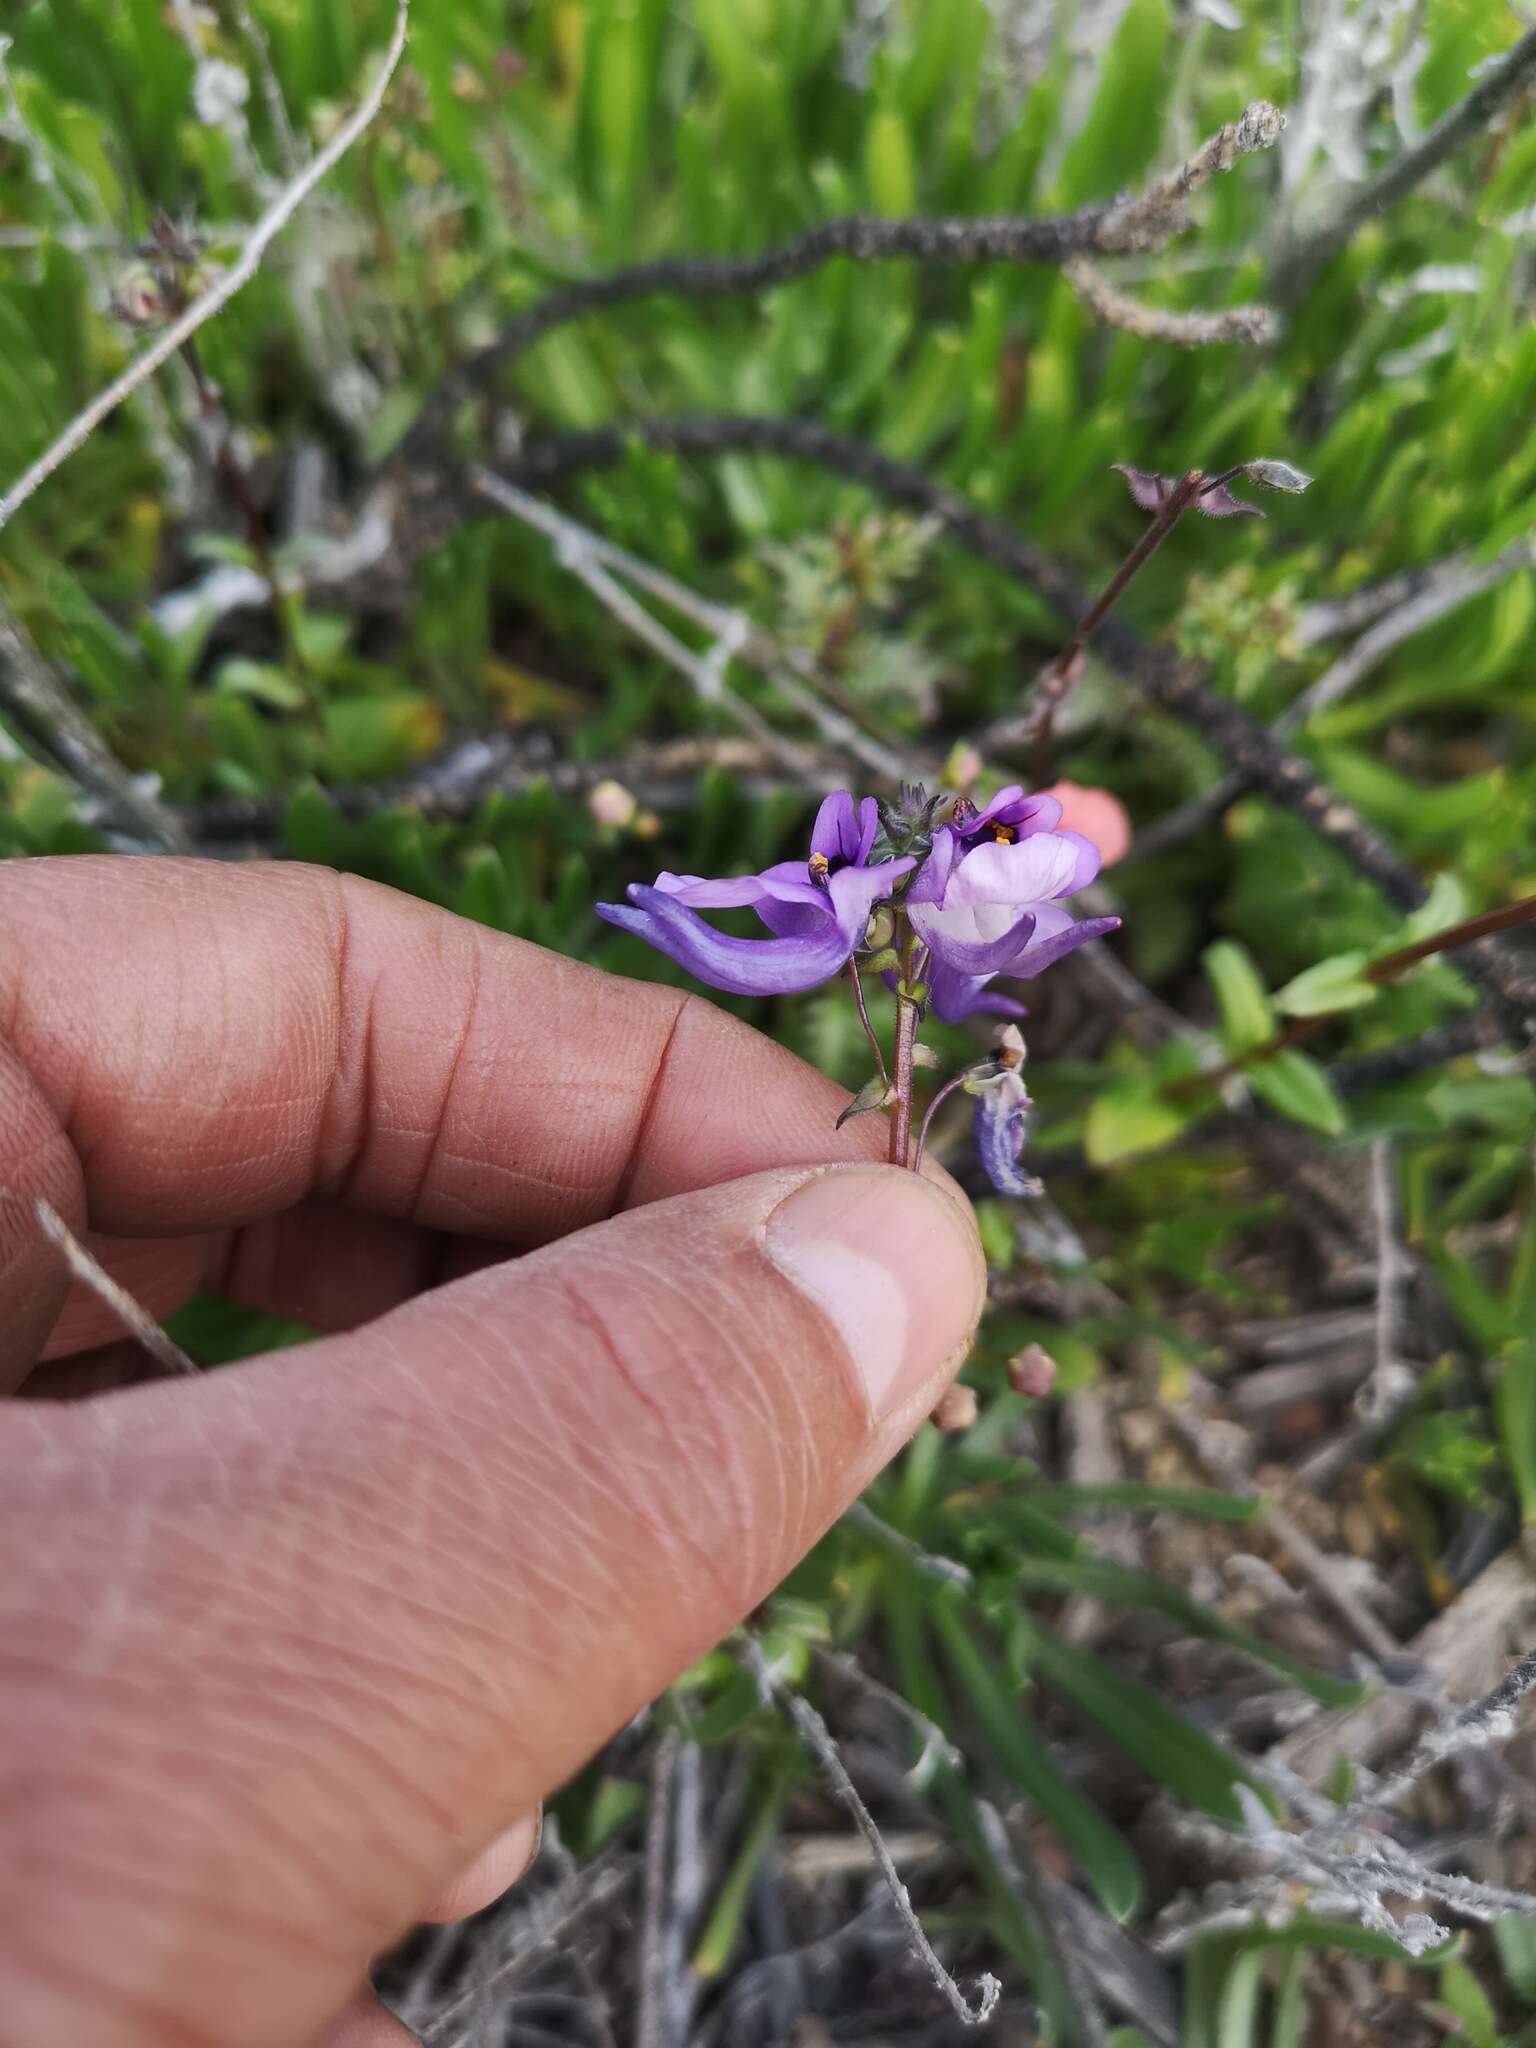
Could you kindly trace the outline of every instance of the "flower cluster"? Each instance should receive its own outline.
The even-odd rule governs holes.
[[[718,880],[663,872],[652,885],[631,885],[627,903],[598,905],[601,917],[643,938],[709,986],[737,995],[787,994],[811,989],[851,967],[856,988],[861,964],[882,975],[898,1002],[898,1027],[891,1073],[871,1030],[879,1074],[853,1106],[893,1108],[893,1160],[906,1165],[915,1029],[927,1011],[952,1024],[979,1013],[1022,1017],[1023,1005],[994,986],[999,980],[1026,980],[1119,923],[1117,917],[1076,918],[1065,902],[1098,874],[1101,854],[1090,840],[1063,827],[1059,800],[1010,785],[981,806],[963,798],[948,804],[911,789],[895,807],[837,792],[819,807],[805,860],[778,863],[752,875]],[[979,1063],[952,1082],[977,1096],[975,1124],[981,1158],[995,1186],[1010,1194],[1038,1193],[1040,1185],[1020,1172],[1028,1101],[1020,1074],[1024,1042],[1012,1029],[995,1057]],[[699,912],[751,908],[771,936],[747,939],[722,933]]]

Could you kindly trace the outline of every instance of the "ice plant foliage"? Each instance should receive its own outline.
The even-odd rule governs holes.
[[[926,1060],[916,1032],[929,1012],[950,1023],[984,1012],[1019,1018],[1025,1009],[994,982],[1030,979],[1077,947],[1117,927],[1118,918],[1077,919],[1065,902],[1099,872],[1100,852],[1086,837],[1060,828],[1062,807],[1057,798],[1009,786],[985,803],[929,797],[919,786],[889,805],[839,792],[820,805],[805,858],[772,865],[758,874],[716,880],[663,872],[652,885],[631,885],[626,903],[598,905],[600,916],[643,938],[711,987],[737,995],[789,994],[810,989],[849,970],[880,1070],[846,1113],[884,1107],[892,1109],[892,1160],[911,1165],[912,1075]],[[955,1077],[938,1095],[962,1086],[976,1097],[974,1125],[981,1161],[1000,1192],[1025,1196],[1041,1189],[1021,1168],[1029,1100],[1022,1078],[1024,1039],[1010,1023],[995,1053]],[[889,1068],[864,1006],[859,967],[879,973],[897,1000],[897,1026]],[[743,939],[717,930],[701,911],[752,909],[769,936]]]

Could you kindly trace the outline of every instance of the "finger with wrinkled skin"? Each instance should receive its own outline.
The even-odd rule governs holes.
[[[782,1171],[651,1204],[407,1303],[364,1331],[202,1379],[158,1383],[61,1410],[30,1403],[0,1408],[0,1552],[14,1563],[0,1579],[0,1975],[17,2040],[89,2040],[94,2048],[266,2048],[309,2040],[345,2006],[369,1960],[414,1921],[477,1850],[569,1776],[610,1734],[758,1603],[915,1426],[962,1355],[985,1291],[979,1246],[952,1196],[892,1168]],[[875,1428],[842,1321],[768,1252],[770,1224],[810,1190],[836,1248],[850,1227],[905,1306],[894,1326],[903,1378]]]
[[[792,1161],[876,1158],[884,1133],[857,1123],[834,1130],[842,1092],[776,1045],[694,996],[606,976],[367,882],[297,865],[239,868],[177,860],[75,857],[0,865],[0,1089],[27,1112],[0,1122],[0,1352],[14,1379],[37,1355],[37,1324],[58,1307],[58,1258],[27,1231],[33,1198],[43,1192],[73,1227],[138,1239],[234,1230],[231,1292],[290,1315],[336,1260],[307,1259],[303,1236],[276,1260],[261,1227],[310,1198],[423,1234],[397,1243],[398,1261],[366,1260],[375,1291],[354,1304],[328,1296],[326,1321],[347,1324],[379,1311],[378,1274],[411,1267],[394,1298],[403,1298],[440,1254],[439,1235],[488,1237],[525,1250],[623,1207]],[[258,1285],[263,1268],[288,1280],[279,1290]]]

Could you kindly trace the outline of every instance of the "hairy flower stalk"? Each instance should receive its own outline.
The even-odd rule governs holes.
[[[642,938],[712,987],[740,995],[789,995],[846,975],[878,1070],[838,1120],[883,1107],[890,1110],[889,1160],[917,1170],[934,1110],[958,1086],[977,1097],[973,1125],[982,1162],[999,1192],[1029,1196],[1040,1188],[1021,1168],[1029,1100],[1022,1081],[1023,1039],[1011,1024],[995,1053],[963,1070],[936,1092],[913,1148],[914,1082],[918,1067],[938,1063],[918,1035],[929,1014],[951,1024],[985,1013],[1016,1019],[1023,1005],[993,986],[1000,979],[1030,979],[1082,944],[1118,927],[1118,918],[1077,919],[1065,901],[1096,877],[1101,856],[1090,840],[1062,828],[1059,800],[1010,785],[983,805],[907,787],[893,804],[839,792],[822,802],[804,858],[775,864],[755,875],[717,879],[662,873],[652,885],[631,884],[626,903],[597,906],[605,920]],[[895,1020],[888,1063],[865,1000],[861,965],[881,977],[895,1001]],[[742,938],[716,929],[700,912],[751,909],[770,936]]]

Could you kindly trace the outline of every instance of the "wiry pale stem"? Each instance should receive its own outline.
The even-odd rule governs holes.
[[[850,955],[848,969],[858,1015],[876,1061],[878,1074],[882,1083],[889,1087],[890,1079],[881,1045],[868,1014],[857,957]]]
[[[355,110],[297,178],[283,190],[252,231],[235,262],[118,377],[72,420],[63,432],[0,499],[0,528],[4,527],[44,482],[90,439],[96,428],[162,366],[255,275],[269,246],[316,187],[376,117],[406,43],[410,0],[398,0],[395,27],[378,76]]]

